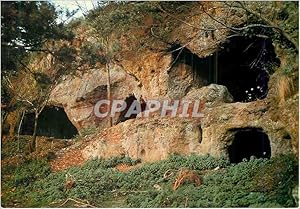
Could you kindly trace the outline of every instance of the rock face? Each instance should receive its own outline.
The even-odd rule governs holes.
[[[159,117],[159,111],[148,118],[139,118],[131,119],[108,128],[108,120],[95,117],[93,109],[97,101],[107,98],[107,74],[104,68],[90,69],[74,77],[68,76],[53,90],[49,102],[63,107],[69,118],[79,131],[92,126],[98,127],[100,131],[89,136],[90,143],[82,150],[82,155],[86,160],[95,157],[109,157],[122,154],[135,158],[140,158],[144,161],[153,161],[163,159],[173,153],[188,154],[192,153],[203,154],[210,154],[217,157],[223,156],[230,158],[229,151],[240,132],[247,133],[251,131],[261,132],[267,135],[271,156],[292,151],[298,155],[298,94],[294,92],[280,106],[276,101],[276,80],[277,74],[270,75],[266,83],[269,92],[266,98],[249,102],[235,102],[232,96],[226,86],[214,84],[219,78],[214,73],[223,68],[215,64],[218,55],[216,51],[225,41],[230,32],[228,29],[215,29],[211,35],[188,25],[190,24],[205,27],[210,25],[214,28],[215,21],[198,11],[196,6],[191,15],[186,15],[185,22],[171,32],[168,42],[160,42],[159,49],[143,48],[138,52],[131,49],[130,41],[127,34],[123,35],[120,39],[123,50],[116,64],[111,70],[111,89],[113,98],[124,100],[131,94],[138,98],[142,95],[145,100],[156,99],[206,101],[203,111],[204,117],[200,119],[186,118]],[[234,26],[239,26],[247,19],[245,14],[236,14],[228,15],[225,20],[223,8],[218,6],[219,3],[212,3],[218,11],[214,14],[218,20],[227,21]],[[181,57],[177,63],[175,55],[167,48],[174,43],[184,49],[184,54],[193,56],[191,58]],[[222,75],[227,78],[234,72],[229,70],[234,61],[233,57]],[[139,38],[142,40],[146,33],[146,29]],[[113,118],[114,122],[118,120],[118,115]],[[206,63],[202,58],[210,58]],[[234,89],[240,89],[238,84]],[[134,34],[139,31],[130,31]]]
[[[103,69],[92,69],[86,73],[75,76],[66,76],[61,83],[55,87],[50,96],[50,103],[64,107],[66,113],[71,121],[79,131],[87,127],[94,126],[102,128],[106,127],[108,123],[107,119],[97,118],[94,113],[94,107],[97,102],[102,99],[107,99],[107,72]],[[110,76],[111,84],[111,91],[114,99],[124,100],[129,94],[133,93],[136,95],[140,94],[139,82],[132,76],[128,74],[118,66],[114,66],[111,70]],[[117,115],[113,120],[117,120]]]
[[[133,53],[127,53],[128,59],[123,60],[119,63],[125,71],[132,75],[134,75],[140,83],[141,87],[141,93],[146,99],[155,98],[160,98],[166,96],[168,92],[168,84],[167,86],[168,78],[168,70],[172,61],[171,56],[160,53],[146,51],[138,56]]]
[[[225,103],[222,100],[216,107],[207,106],[203,111],[204,116],[201,120],[190,118],[158,118],[160,117],[132,119],[91,136],[94,140],[81,152],[85,159],[90,159],[96,157],[101,157],[105,158],[122,154],[135,158],[139,158],[145,161],[152,161],[164,159],[170,154],[174,153],[187,154],[195,153],[200,154],[210,154],[217,157],[229,157],[228,148],[234,141],[234,134],[240,130],[249,129],[260,129],[267,134],[270,142],[271,152],[272,157],[292,150],[291,139],[286,139],[286,134],[287,130],[283,124],[277,121],[273,121],[268,111],[268,104],[264,101],[258,101],[254,103]],[[203,90],[207,90],[206,86]],[[202,92],[198,89],[198,93]]]
[[[168,83],[168,95],[170,98],[177,99],[184,97],[193,85],[194,81],[192,68],[188,65],[184,64],[181,64],[177,66],[170,69]]]
[[[171,153],[179,153],[186,154],[194,152],[199,152],[199,144],[200,132],[196,125],[184,120],[170,119],[163,119],[156,117],[155,118],[139,119],[132,119],[105,130],[96,136],[97,140],[95,140],[83,150],[83,156],[87,159],[98,157],[102,157],[106,158],[112,156],[116,156],[122,154],[135,158],[140,158],[144,161],[152,161],[164,159]]]
[[[175,153],[187,154],[192,153],[210,153],[211,140],[203,143],[202,136],[201,119],[181,118],[182,119],[168,117],[166,118],[161,118],[156,115],[149,118],[138,118],[129,120],[107,129],[100,133],[89,137],[98,139],[91,142],[92,143],[83,150],[83,156],[87,159],[95,157],[109,157],[124,154],[134,158],[140,158],[146,161],[152,161],[164,159],[170,154]],[[188,100],[192,101],[204,99],[207,101],[207,107],[233,101],[232,100],[231,95],[224,86],[214,84],[198,89],[194,89],[182,100]]]
[[[233,102],[233,99],[231,95],[226,87],[222,85],[212,84],[210,84],[199,89],[195,88],[188,92],[183,98],[183,100],[193,100],[191,101],[200,100],[205,100],[205,106],[208,107],[212,107],[218,105],[222,103],[229,103]]]
[[[172,153],[189,154],[193,153],[202,154],[208,154],[218,157],[229,157],[229,148],[233,143],[237,134],[246,130],[260,130],[267,135],[270,146],[270,157],[291,151],[298,154],[298,111],[297,107],[298,95],[292,97],[279,106],[271,99],[275,96],[270,94],[266,99],[245,103],[235,102],[225,86],[214,84],[198,87],[193,79],[192,71],[188,65],[182,64],[171,72],[168,66],[172,63],[169,56],[155,54],[144,60],[134,65],[132,61],[124,61],[120,68],[116,66],[111,70],[111,85],[113,98],[124,100],[128,95],[133,93],[138,99],[141,94],[146,99],[161,99],[201,100],[206,102],[203,111],[204,116],[201,120],[190,118],[160,118],[158,111],[149,118],[141,118],[131,119],[109,128],[107,119],[98,119],[93,113],[93,108],[98,100],[107,98],[106,85],[108,79],[104,69],[93,69],[77,77],[67,77],[52,91],[50,103],[63,106],[70,119],[79,131],[92,126],[99,127],[100,132],[89,136],[91,142],[82,150],[82,156],[87,160],[96,157],[106,158],[122,154],[135,158],[140,158],[144,161],[153,161],[163,159]],[[157,62],[155,66],[145,63]],[[274,86],[271,79],[270,87]],[[118,114],[113,120],[117,120]],[[143,66],[142,70],[138,69]]]

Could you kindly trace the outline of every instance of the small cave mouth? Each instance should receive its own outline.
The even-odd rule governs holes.
[[[241,36],[237,37],[233,37],[228,39],[220,46],[218,50],[205,58],[201,58],[186,48],[181,46],[180,44],[174,44],[168,51],[172,53],[173,67],[181,63],[191,66],[193,73],[194,85],[201,87],[209,84],[214,83],[226,86],[228,90],[232,95],[235,102],[250,102],[259,99],[263,99],[267,96],[269,77],[273,72],[273,68],[280,65],[280,61],[277,57],[274,47],[270,39],[254,37],[254,38]]]
[[[78,131],[74,125],[72,124],[63,108],[62,107],[52,106],[46,106],[39,115],[37,129],[37,136],[42,136],[51,137],[59,139],[70,139],[77,135]],[[26,135],[33,135],[34,129],[34,120],[35,116],[34,113],[27,113],[29,114],[25,114],[23,122],[21,128],[21,134]]]
[[[146,103],[141,94],[139,101],[134,95],[135,94],[129,94],[129,96],[125,98],[124,103],[125,101],[126,107],[126,108],[122,111],[121,112],[116,123],[117,124],[121,122],[125,122],[127,120],[131,119],[136,118],[139,113],[144,111],[146,108]],[[128,114],[127,113],[128,111],[131,107],[132,106],[134,107],[136,105],[137,109],[134,110],[138,111],[136,113]],[[135,103],[136,101],[136,104],[133,104]]]
[[[237,163],[242,162],[244,158],[248,160],[249,160],[251,156],[255,156],[257,158],[268,158],[268,160],[271,156],[271,148],[269,139],[267,134],[263,132],[263,130],[259,128],[244,128],[242,129],[235,129],[233,133],[233,138],[232,143],[228,148],[229,159],[231,163]]]
[[[145,149],[142,149],[140,153],[141,157],[144,157],[146,153]]]

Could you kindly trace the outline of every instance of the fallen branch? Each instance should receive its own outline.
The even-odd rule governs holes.
[[[78,204],[79,204],[90,207],[95,208],[96,208],[96,207],[90,204],[89,203],[87,200],[82,200],[77,198],[77,200],[72,198],[68,198],[58,207],[61,207],[67,203],[68,201],[72,201]]]
[[[166,179],[172,176],[174,174],[170,169],[168,170],[164,173],[163,178]]]

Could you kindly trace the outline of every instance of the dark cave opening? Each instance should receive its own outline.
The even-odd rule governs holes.
[[[232,143],[228,148],[229,159],[231,163],[237,163],[241,162],[245,157],[248,161],[249,160],[251,156],[255,156],[257,158],[270,158],[271,156],[271,148],[269,139],[267,134],[262,131],[264,130],[257,128],[244,128],[242,129],[238,129],[234,131],[234,137]]]
[[[274,47],[271,40],[262,38],[234,37],[229,39],[220,47],[218,51],[209,56],[204,58],[200,58],[196,55],[186,48],[181,48],[182,46],[178,44],[174,44],[169,50],[172,54],[172,58],[175,65],[180,63],[184,63],[192,67],[195,83],[200,87],[213,83],[214,83],[226,86],[233,97],[235,102],[247,102],[254,101],[258,99],[262,99],[266,97],[268,92],[268,86],[269,76],[272,72],[273,66],[279,66],[280,62],[276,55]]]
[[[55,106],[48,106],[43,109],[43,110],[39,116],[38,121],[37,132],[37,136],[44,136],[62,139],[68,139],[73,138],[76,134],[77,136],[78,132],[76,128],[71,122],[68,117],[63,108]],[[21,128],[21,134],[26,135],[33,135],[34,123],[34,117],[35,119],[34,113],[29,113],[25,115]]]
[[[242,102],[247,102],[254,101],[258,99],[264,99],[267,95],[268,89],[269,76],[272,72],[273,65],[278,66],[280,62],[276,55],[274,47],[271,40],[267,39],[259,38],[235,37],[230,39],[221,47],[222,49],[217,52],[218,60],[217,83],[226,86],[234,98],[235,101]]]
[[[139,100],[133,95],[135,94],[130,94],[129,96],[125,98],[124,102],[126,103],[126,108],[122,111],[121,112],[116,123],[117,124],[121,122],[123,122],[130,119],[136,118],[138,114],[139,113],[144,111],[146,107],[146,103],[142,96],[141,95]],[[126,114],[128,111],[130,107],[136,100],[138,106],[140,106],[140,111],[139,109],[135,109],[139,112],[137,114],[133,114],[127,115]]]
[[[133,102],[137,100],[137,98],[132,94],[129,95],[129,96],[125,98],[126,108],[121,112],[119,117],[117,123],[123,122],[130,119],[135,118],[136,118],[137,114],[132,114],[127,117],[126,118],[126,114]]]

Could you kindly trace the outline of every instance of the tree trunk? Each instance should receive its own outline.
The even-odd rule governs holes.
[[[111,114],[111,92],[110,77],[110,65],[108,64],[106,65],[107,69],[107,78],[108,76],[107,81],[107,97],[109,101],[108,109],[109,113],[109,127],[112,127],[112,118],[110,112]]]
[[[18,129],[18,133],[17,140],[18,140],[17,147],[18,153],[20,150],[20,135],[21,127],[23,120],[23,119],[25,115],[25,111],[23,111],[21,119],[19,125]]]
[[[31,152],[36,151],[37,151],[37,147],[36,136],[37,132],[38,118],[39,115],[37,109],[35,112],[35,117],[34,126],[33,135],[31,143]]]

